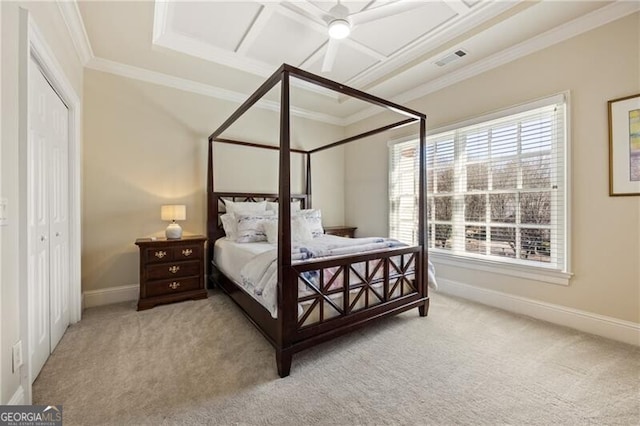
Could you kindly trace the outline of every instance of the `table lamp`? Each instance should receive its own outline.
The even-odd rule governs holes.
[[[167,239],[180,239],[182,236],[182,229],[180,225],[175,221],[182,220],[186,220],[186,205],[161,205],[161,219],[165,221],[172,221],[167,227],[165,233]]]

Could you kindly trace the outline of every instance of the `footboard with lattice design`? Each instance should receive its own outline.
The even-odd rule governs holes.
[[[421,282],[417,277],[421,270],[420,263],[421,247],[406,247],[321,261],[311,261],[293,265],[292,269],[297,277],[298,288],[297,307],[296,340],[302,340],[319,332],[326,332],[361,318],[366,318],[393,307],[389,305],[404,305],[421,299],[424,293],[417,284]]]
[[[362,256],[357,257],[353,256],[321,262],[309,262],[292,266],[298,276],[298,328],[302,329],[311,325],[322,323],[405,296],[417,293],[415,278],[418,247],[402,249],[402,253],[393,252],[375,253],[373,259],[361,260]]]

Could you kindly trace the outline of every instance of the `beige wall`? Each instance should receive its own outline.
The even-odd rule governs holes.
[[[86,69],[84,81],[83,212],[83,252],[82,257],[83,291],[95,290],[138,283],[138,253],[134,241],[138,237],[163,236],[166,223],[160,220],[160,205],[168,203],[178,203],[187,205],[187,220],[181,224],[186,234],[206,234],[206,185],[208,137],[239,105],[191,93]],[[215,190],[222,191],[277,192],[278,152],[221,144],[216,144],[214,149],[215,167]],[[313,159],[313,207],[322,208],[325,225],[344,223],[344,157],[342,148],[321,153]],[[278,116],[276,112],[256,109],[237,126],[233,126],[224,136],[258,142],[278,142]],[[340,127],[297,119],[293,117],[292,145],[305,148],[343,138],[344,131]],[[302,191],[304,164],[300,155],[292,154],[292,191]]]
[[[19,238],[19,224],[26,214],[19,209],[22,170],[19,159],[19,119],[18,112],[19,98],[18,93],[19,83],[18,54],[19,32],[19,8],[27,9],[62,68],[67,78],[80,98],[82,93],[82,68],[75,53],[73,45],[55,2],[1,2],[2,14],[2,53],[1,97],[2,121],[1,168],[0,181],[2,185],[1,196],[7,198],[9,202],[8,216],[9,222],[8,226],[0,228],[0,234],[2,257],[2,267],[0,271],[0,351],[3,355],[0,359],[0,403],[5,405],[20,387],[20,374],[11,372],[11,347],[19,340],[25,341],[26,336],[21,336],[21,316],[26,307],[20,306],[19,296],[21,286],[26,286],[26,277],[20,275],[18,251],[23,247]]]
[[[567,287],[466,269],[460,269],[439,265],[436,270],[440,277],[472,285],[637,323],[640,319],[640,197],[608,197],[608,153],[607,100],[640,93],[640,13],[627,17],[444,89],[412,102],[409,106],[427,114],[429,128],[435,128],[560,92],[570,90],[570,108],[572,172],[571,235],[573,279]],[[360,235],[387,234],[388,198],[387,194],[388,164],[387,141],[416,131],[411,130],[372,138],[357,145],[349,145],[346,150],[346,218],[348,223],[359,227]],[[381,118],[376,117],[349,127],[348,134],[357,133]],[[357,167],[366,162],[367,167]]]

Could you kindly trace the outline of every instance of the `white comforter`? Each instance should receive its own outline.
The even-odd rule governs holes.
[[[385,238],[346,238],[324,235],[308,242],[292,244],[292,263],[295,264],[310,259],[347,255],[357,253],[370,252],[395,247],[402,247],[407,245],[396,240]],[[277,312],[277,249],[275,248],[256,256],[243,267],[240,272],[242,283],[246,290],[252,291],[257,298],[262,299],[263,303],[275,319]],[[433,266],[429,261],[428,274],[428,283],[431,288],[437,288]],[[300,289],[304,294],[304,289]]]

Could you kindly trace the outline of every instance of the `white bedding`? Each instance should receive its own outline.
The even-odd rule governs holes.
[[[239,243],[223,238],[221,238],[215,241],[213,262],[215,266],[229,278],[233,280],[236,284],[241,285],[242,281],[240,274],[241,269],[252,259],[256,256],[260,254],[273,249],[275,246],[266,242],[243,243]]]
[[[215,266],[267,309],[271,314],[273,318],[277,318],[277,250],[275,245],[264,242],[252,243],[238,243],[224,239],[218,239],[215,244],[213,261]],[[346,238],[329,235],[323,235],[304,243],[292,243],[292,260],[293,264],[299,263],[312,258],[330,258],[357,253],[385,250],[391,247],[401,247],[405,245],[395,240],[379,238]],[[429,264],[428,282],[431,288],[436,288],[433,266]],[[305,285],[299,285],[299,297],[309,293]],[[307,276],[311,282],[319,277]],[[299,315],[305,310],[299,305]],[[325,281],[329,280],[325,275]],[[336,297],[342,297],[339,293]]]

